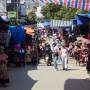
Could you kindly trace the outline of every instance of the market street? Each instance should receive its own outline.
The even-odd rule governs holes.
[[[90,80],[86,79],[89,77],[86,71],[85,67],[81,66],[81,67],[75,65],[75,62],[72,60],[70,60],[69,63],[69,70],[67,71],[63,71],[61,66],[60,65],[60,69],[59,71],[55,71],[53,67],[54,66],[46,66],[45,63],[44,64],[42,60],[42,64],[41,64],[37,67],[29,66],[18,68],[16,68],[10,69],[10,79],[11,81],[8,87],[5,88],[1,87],[0,86],[0,90],[90,90]]]
[[[0,0],[0,90],[90,90],[90,0]]]

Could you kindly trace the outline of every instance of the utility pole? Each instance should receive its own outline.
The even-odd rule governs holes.
[[[17,0],[16,4],[17,2],[16,14],[16,20],[18,23],[18,12],[19,4],[19,0]]]

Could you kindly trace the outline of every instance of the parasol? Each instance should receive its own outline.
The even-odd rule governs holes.
[[[25,27],[24,29],[26,30],[26,34],[32,35],[33,36],[35,32],[34,29],[33,29],[30,27]]]
[[[29,33],[34,32],[35,32],[32,28],[27,26],[28,27],[23,28],[27,31],[25,32],[31,32]]]
[[[35,34],[35,33],[30,32],[32,33],[30,33],[28,32],[26,33],[32,36],[36,35]]]

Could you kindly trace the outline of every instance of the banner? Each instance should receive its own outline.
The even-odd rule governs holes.
[[[0,13],[6,12],[6,0],[0,0]]]
[[[60,20],[56,20],[52,19],[51,21],[51,25],[49,26],[54,27],[71,27],[73,23],[72,20],[68,21]]]
[[[11,3],[11,0],[6,0],[7,3]]]
[[[9,19],[16,18],[16,11],[12,11],[8,12],[8,17]]]

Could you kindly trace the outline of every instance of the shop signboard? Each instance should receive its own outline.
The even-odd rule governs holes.
[[[52,19],[51,22],[51,27],[72,27],[72,23],[73,25],[72,20],[67,21],[61,20],[56,20]]]
[[[16,11],[12,11],[8,12],[8,17],[9,19],[16,18]]]

